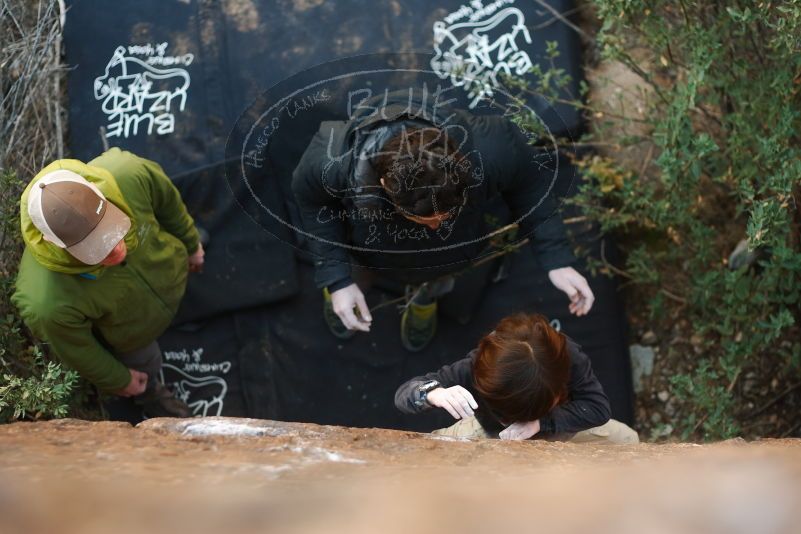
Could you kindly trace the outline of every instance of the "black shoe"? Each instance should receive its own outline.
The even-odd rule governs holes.
[[[356,333],[356,331],[347,329],[340,319],[336,314],[333,309],[332,301],[330,293],[327,288],[323,288],[324,306],[323,312],[324,318],[332,334],[339,339],[346,340],[352,338]]]
[[[141,406],[144,413],[148,418],[166,417],[177,418],[188,418],[193,416],[191,409],[184,401],[177,399],[167,387],[160,383],[156,383],[154,388],[135,398],[135,403]]]

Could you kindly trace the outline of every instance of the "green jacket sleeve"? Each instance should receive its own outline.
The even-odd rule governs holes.
[[[82,376],[94,384],[103,392],[112,392],[126,387],[130,381],[130,373],[127,367],[118,360],[101,345],[92,333],[90,321],[78,311],[62,307],[55,311],[42,311],[26,310],[22,314],[27,325],[36,336],[49,344],[51,351],[63,362],[74,369]]]
[[[154,215],[165,230],[183,242],[189,254],[195,253],[199,246],[199,235],[192,218],[189,214],[179,192],[165,173],[160,165],[152,161],[141,158],[147,170],[149,179]]]

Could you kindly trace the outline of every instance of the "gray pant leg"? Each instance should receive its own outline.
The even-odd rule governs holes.
[[[146,391],[151,391],[159,381],[159,375],[162,365],[162,352],[157,342],[154,341],[144,347],[130,352],[116,354],[116,358],[127,367],[148,374],[148,381]]]
[[[445,276],[423,284],[424,287],[419,286],[415,289],[416,295],[413,299],[414,304],[423,305],[431,304],[439,298],[449,293],[453,290],[455,283],[455,278],[452,276]]]

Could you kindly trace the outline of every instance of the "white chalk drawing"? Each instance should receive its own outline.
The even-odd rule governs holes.
[[[492,96],[493,90],[498,84],[498,73],[521,76],[529,72],[532,67],[532,60],[524,48],[532,43],[530,34],[525,25],[525,16],[519,8],[502,6],[513,4],[515,0],[498,0],[486,3],[481,0],[474,0],[433,24],[435,57],[431,60],[431,68],[442,79],[450,78],[452,84],[463,87],[470,99],[470,108],[474,108],[483,98]]]
[[[105,73],[94,80],[94,98],[101,102],[101,110],[107,116],[106,137],[118,137],[127,138],[141,133],[163,135],[171,133],[175,130],[175,113],[184,111],[186,104],[190,79],[188,71],[180,66],[190,66],[195,58],[191,53],[172,56],[166,54],[167,42],[157,44],[118,46],[105,68]]]
[[[551,328],[552,327],[558,332],[562,331],[561,330],[561,322],[557,319],[555,318],[550,321]]]
[[[230,361],[214,362],[202,362],[203,347],[189,351],[185,349],[177,351],[163,351],[164,361],[162,367],[161,376],[164,383],[175,391],[177,397],[187,403],[194,416],[220,416],[223,411],[225,397],[228,391],[228,384],[223,376],[230,371],[232,365]],[[205,373],[201,377],[197,373]]]

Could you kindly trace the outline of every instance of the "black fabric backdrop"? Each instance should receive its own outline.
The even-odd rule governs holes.
[[[590,279],[597,298],[593,312],[581,319],[568,316],[565,296],[553,288],[527,249],[513,256],[509,277],[488,287],[476,314],[466,326],[443,316],[436,341],[422,353],[407,354],[399,344],[399,314],[391,305],[375,313],[373,332],[342,343],[328,333],[321,315],[322,298],[312,283],[312,268],[290,244],[292,236],[276,236],[255,223],[236,201],[224,171],[236,172],[236,162],[225,161],[225,143],[239,115],[269,87],[307,68],[342,57],[366,53],[400,51],[432,52],[434,22],[445,20],[449,30],[466,19],[448,15],[477,6],[454,1],[427,0],[322,2],[208,0],[176,1],[150,0],[112,5],[100,0],[69,1],[64,43],[69,64],[70,146],[73,156],[87,162],[106,146],[118,146],[159,162],[176,183],[197,222],[210,233],[204,274],[191,276],[187,294],[174,326],[159,340],[165,353],[165,377],[198,413],[427,430],[449,422],[441,413],[413,419],[398,413],[392,405],[394,389],[406,379],[463,356],[498,319],[515,310],[538,311],[557,321],[563,330],[584,346],[611,400],[614,416],[629,423],[632,418],[632,397],[624,315],[613,279]],[[533,42],[516,41],[534,63],[543,62],[546,41],[558,41],[560,54],[556,64],[573,77],[573,94],[580,78],[580,46],[574,32],[535,2],[501,2],[478,21],[486,20],[503,7],[518,9]],[[555,132],[575,136],[581,129],[578,113],[569,107],[541,111],[547,125]],[[285,156],[271,172],[286,178],[308,142],[301,137],[281,148]],[[573,242],[597,256],[601,240],[595,227],[571,224]],[[548,0],[559,13],[572,9],[572,1]],[[370,290],[367,301],[376,302],[395,296]],[[607,257],[614,255],[614,246],[606,242]],[[561,172],[576,173],[574,168],[564,163]]]

